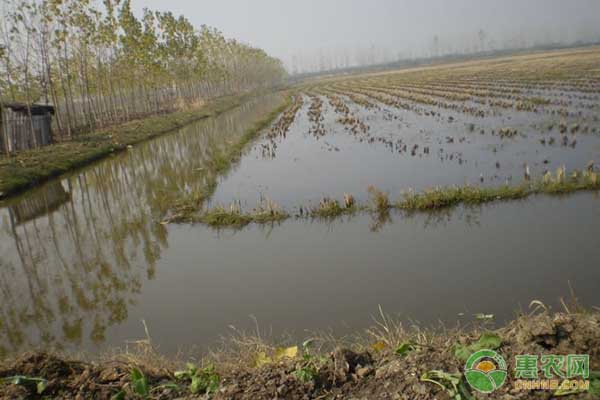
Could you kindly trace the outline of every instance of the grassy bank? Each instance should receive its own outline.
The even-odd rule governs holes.
[[[254,94],[247,94],[240,96],[229,96],[216,99],[205,105],[193,110],[176,112],[171,114],[155,116],[133,121],[117,126],[97,131],[87,135],[80,136],[70,141],[32,150],[21,152],[10,157],[0,156],[0,198],[9,196],[64,173],[91,163],[116,152],[122,151],[131,146],[177,129],[197,120],[214,116],[238,106],[250,98]]]
[[[221,225],[242,226],[252,221],[246,221],[246,216],[234,205],[227,208],[215,208],[212,213],[200,216],[197,214],[205,202],[212,194],[216,188],[218,176],[228,171],[241,158],[244,148],[252,141],[284,111],[292,105],[292,94],[288,93],[281,104],[267,115],[248,128],[237,142],[230,144],[225,151],[214,149],[211,162],[207,167],[212,173],[208,173],[204,188],[198,192],[180,198],[171,209],[169,215],[165,217],[163,223],[180,222],[191,222],[196,221],[200,218],[204,219],[204,223],[211,225]],[[269,204],[265,203],[258,206],[253,215],[253,221],[258,221],[266,222],[275,218],[282,220],[289,216],[274,213],[269,217],[266,212]]]
[[[300,206],[293,210],[286,210],[271,201],[264,201],[251,211],[243,211],[237,203],[233,203],[229,207],[219,206],[198,213],[198,208],[192,207],[182,211],[176,222],[192,222],[201,223],[217,228],[225,227],[240,228],[251,223],[262,224],[277,222],[292,218],[299,219],[332,219],[361,212],[368,212],[383,215],[393,210],[400,210],[412,212],[434,210],[464,205],[479,205],[492,202],[522,199],[535,195],[565,195],[581,191],[600,191],[600,175],[591,169],[581,172],[577,171],[567,174],[564,168],[559,168],[555,175],[548,173],[537,182],[525,182],[517,186],[482,187],[466,185],[464,186],[440,187],[419,192],[410,190],[403,193],[399,199],[393,201],[387,193],[373,187],[369,187],[370,200],[363,204],[356,202],[352,195],[345,194],[342,202],[329,197],[323,198],[317,205]]]
[[[138,348],[87,362],[41,353],[30,353],[0,362],[0,398],[42,398],[155,399],[196,398],[229,399],[373,399],[377,398],[433,400],[514,399],[597,399],[600,395],[600,311],[582,309],[575,304],[564,305],[564,311],[552,314],[542,303],[535,301],[530,312],[499,328],[493,328],[492,316],[475,316],[468,328],[425,330],[413,324],[407,326],[380,311],[371,328],[356,336],[339,339],[326,335],[314,335],[298,342],[292,339],[270,340],[263,335],[238,333],[194,363],[186,363],[184,359],[165,358],[154,351],[150,340],[141,342]],[[589,390],[558,389],[539,391],[515,391],[515,356],[524,354],[539,355],[589,354],[590,365]],[[490,395],[483,395],[471,389],[464,375],[466,359],[473,353],[483,348],[493,350],[506,360],[508,377],[504,385]]]

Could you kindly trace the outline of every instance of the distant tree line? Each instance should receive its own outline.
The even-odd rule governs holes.
[[[66,137],[82,132],[152,114],[168,112],[222,95],[239,93],[278,84],[285,78],[286,73],[280,60],[268,56],[264,51],[225,37],[217,30],[203,25],[198,30],[183,16],[176,16],[169,12],[155,12],[145,8],[139,20],[132,11],[131,0],[2,0],[0,7],[0,101],[53,104],[56,108],[55,123],[58,132]]]
[[[310,75],[314,73],[361,69],[361,67],[380,66],[387,64],[406,65],[414,61],[437,58],[492,54],[496,53],[503,54],[511,50],[544,49],[595,44],[600,42],[600,29],[586,24],[573,29],[570,34],[549,27],[542,29],[522,29],[500,35],[489,32],[482,28],[472,32],[450,36],[436,33],[430,38],[422,36],[415,39],[413,45],[405,44],[403,49],[396,51],[391,47],[372,44],[368,46],[344,47],[333,47],[302,51],[292,55],[288,61],[289,69],[292,75]]]

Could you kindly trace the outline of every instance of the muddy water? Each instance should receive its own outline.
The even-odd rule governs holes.
[[[585,168],[591,160],[600,166],[600,122],[590,119],[588,127],[597,129],[597,133],[569,133],[563,136],[558,131],[560,116],[550,116],[546,113],[520,112],[495,109],[492,114],[480,117],[417,105],[418,113],[413,110],[395,109],[379,104],[377,109],[366,109],[351,102],[346,102],[352,114],[370,127],[367,133],[352,134],[338,121],[340,117],[324,96],[322,116],[325,135],[314,135],[309,132],[314,123],[309,120],[308,112],[311,100],[305,96],[305,102],[285,138],[258,141],[236,170],[217,187],[213,202],[227,204],[235,199],[254,207],[262,195],[288,208],[318,202],[325,196],[341,199],[346,192],[360,199],[367,198],[367,188],[371,185],[388,192],[394,199],[408,189],[421,190],[437,186],[473,184],[495,186],[506,184],[515,185],[523,181],[528,166],[530,179],[540,179],[546,171],[554,172],[563,165],[570,171]],[[500,137],[499,132],[504,126],[518,131],[514,137]],[[573,117],[568,123],[569,129],[578,119]],[[436,116],[428,116],[423,113],[436,111]],[[564,136],[567,146],[562,142]]]
[[[199,225],[163,225],[156,223],[180,193],[198,190],[209,172],[206,166],[215,150],[238,138],[248,125],[268,112],[279,99],[273,97],[256,101],[211,120],[202,121],[46,185],[1,205],[0,212],[0,353],[18,352],[35,347],[98,351],[146,336],[141,321],[145,320],[155,344],[164,352],[212,344],[232,327],[253,329],[252,314],[264,330],[272,330],[274,334],[290,331],[303,338],[308,330],[332,330],[337,334],[353,333],[369,325],[378,307],[427,324],[469,322],[473,313],[494,313],[499,321],[512,317],[518,308],[535,298],[555,305],[559,296],[569,294],[569,281],[584,305],[599,305],[597,252],[600,229],[600,200],[595,193],[582,193],[564,198],[541,197],[471,209],[460,208],[435,214],[392,214],[389,222],[380,225],[367,214],[326,224],[292,220],[273,227],[251,226],[241,231],[214,231]],[[249,199],[260,191],[241,184],[254,175],[253,162],[278,173],[262,174],[273,194],[290,192],[289,202],[313,194],[317,180],[303,170],[294,176],[294,162],[280,164],[281,152],[273,159],[257,157],[256,148],[245,156],[239,166],[221,181],[216,199],[229,200],[228,195],[247,193]],[[367,184],[389,184],[410,174],[392,173],[374,183],[372,170],[385,171],[376,160],[386,160],[383,149],[357,142],[374,154],[328,151],[324,153],[356,157],[366,172],[331,167],[330,187],[318,186],[328,194],[362,179],[356,190]],[[312,152],[331,138],[320,138],[316,147],[307,136],[289,134],[278,150],[291,140],[301,160],[315,157],[303,166],[330,162]],[[230,189],[237,178],[239,191]]]

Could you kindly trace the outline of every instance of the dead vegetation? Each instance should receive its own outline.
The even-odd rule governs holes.
[[[354,337],[339,338],[315,334],[299,342],[289,335],[276,341],[258,331],[251,333],[236,331],[196,363],[185,363],[181,360],[171,360],[156,353],[148,340],[128,352],[105,357],[94,362],[83,362],[47,354],[30,353],[0,363],[0,397],[5,398],[70,398],[165,399],[188,398],[239,399],[300,399],[401,398],[425,400],[442,399],[549,399],[558,396],[567,399],[592,399],[600,397],[600,316],[598,311],[582,309],[577,303],[563,304],[564,311],[552,312],[540,301],[532,301],[529,312],[500,328],[493,328],[493,315],[476,315],[470,326],[425,330],[414,324],[405,324],[379,310],[372,327]],[[510,370],[507,383],[491,395],[483,395],[471,390],[464,377],[465,358],[482,346],[497,351],[506,361],[510,369],[515,365],[515,356],[525,354],[541,355],[586,354],[590,357],[590,390],[585,392],[535,391],[514,391],[514,371]]]

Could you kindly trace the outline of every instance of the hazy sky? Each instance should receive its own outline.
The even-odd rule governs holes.
[[[232,37],[259,47],[289,63],[294,55],[307,56],[329,51],[376,47],[392,54],[422,52],[430,50],[434,35],[439,35],[440,47],[460,47],[476,41],[476,34],[481,28],[487,32],[486,41],[493,40],[499,45],[518,36],[528,35],[532,41],[546,39],[572,41],[582,37],[600,34],[600,0],[292,0],[132,0],[133,5],[140,11],[144,6],[156,10],[170,10],[177,14],[183,14],[196,25],[206,24],[220,29],[228,37]]]

